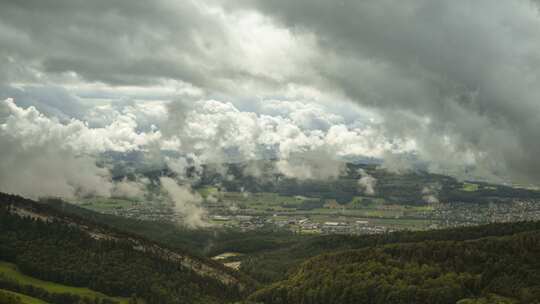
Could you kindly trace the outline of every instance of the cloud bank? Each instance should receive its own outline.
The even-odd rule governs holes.
[[[357,103],[376,109],[384,117],[387,132],[401,136],[411,136],[417,141],[419,156],[433,163],[433,170],[445,171],[476,171],[480,175],[494,175],[509,176],[518,181],[537,181],[540,176],[540,166],[536,159],[540,151],[538,141],[540,118],[539,90],[540,26],[537,3],[523,0],[495,4],[490,1],[425,1],[421,0],[364,2],[352,1],[266,1],[239,1],[229,5],[235,9],[252,9],[271,17],[280,25],[302,35],[314,35],[325,65],[318,65],[317,75],[322,76],[326,85],[339,89]]]
[[[17,106],[11,98],[0,102],[0,154],[2,158],[0,165],[0,191],[21,194],[34,198],[41,196],[56,196],[69,197],[93,195],[110,196],[112,192],[125,190],[136,186],[127,181],[123,181],[117,185],[112,182],[109,169],[96,164],[96,153],[107,151],[128,151],[140,148],[159,136],[157,133],[139,133],[135,132],[136,124],[129,117],[125,117],[104,128],[90,128],[82,121],[72,120],[64,124],[57,120],[48,118],[32,107],[25,109]]]
[[[215,164],[230,162],[244,162],[253,160],[270,159],[277,160],[275,170],[287,177],[302,179],[323,179],[336,178],[345,172],[345,158],[357,156],[381,157],[385,151],[393,151],[399,153],[412,149],[411,142],[396,139],[391,145],[377,125],[355,121],[346,123],[345,118],[335,113],[328,113],[322,106],[284,101],[261,101],[262,112],[241,111],[231,103],[214,100],[202,100],[188,106],[177,103],[169,104],[169,118],[162,127],[164,140],[168,143],[174,143],[168,146],[184,153],[178,158],[167,158],[168,166],[182,177],[188,167],[198,164]],[[262,170],[250,167],[248,171],[258,176]],[[279,111],[275,111],[274,107],[279,107]]]
[[[33,188],[46,194],[111,193],[109,170],[95,165],[95,155],[105,151],[141,151],[163,162],[181,175],[187,166],[265,158],[278,159],[276,170],[287,176],[303,178],[331,178],[340,173],[342,160],[359,156],[382,158],[384,167],[400,173],[421,163],[431,171],[462,177],[539,184],[540,126],[540,20],[537,1],[519,0],[510,2],[414,0],[377,2],[308,0],[242,1],[106,1],[56,0],[46,3],[39,1],[1,1],[0,9],[0,99],[15,98],[15,104],[1,106],[2,170],[0,188],[20,192],[29,187],[24,180],[50,180]],[[72,176],[72,167],[82,168],[85,181]],[[64,169],[53,170],[64,161]],[[17,168],[23,173],[7,174]],[[249,168],[255,175],[260,169]]]

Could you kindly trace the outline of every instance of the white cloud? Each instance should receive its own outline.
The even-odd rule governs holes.
[[[136,181],[131,181],[124,177],[121,181],[114,183],[114,187],[111,192],[111,196],[117,197],[134,198],[140,198],[144,196],[146,192],[146,187],[150,181],[146,178],[142,178]]]
[[[164,128],[173,132],[163,139],[174,138],[181,143],[180,151],[184,154],[188,154],[204,163],[216,163],[274,158],[279,159],[276,169],[289,177],[310,178],[324,178],[337,176],[341,170],[343,157],[360,156],[380,157],[386,150],[405,151],[411,148],[404,143],[395,143],[391,146],[377,127],[366,124],[343,125],[335,123],[345,121],[338,114],[324,112],[319,105],[296,102],[261,101],[261,107],[264,113],[241,111],[231,103],[214,100],[201,100],[189,107],[169,106],[169,117],[174,118],[164,124]],[[308,122],[314,115],[303,116],[304,113],[315,113],[324,113],[317,122],[324,121],[325,127],[321,128],[319,123]],[[170,167],[178,167],[173,162]]]
[[[15,193],[32,197],[45,196],[60,196],[67,197],[91,195],[109,196],[114,187],[108,170],[97,166],[95,157],[97,153],[107,151],[125,151],[141,149],[145,145],[159,138],[160,133],[136,133],[136,124],[132,117],[126,116],[121,117],[110,125],[103,128],[89,128],[84,122],[73,119],[64,125],[57,120],[48,118],[32,107],[25,109],[19,107],[10,99],[0,102],[0,154],[2,158],[0,165],[0,191]]]
[[[46,117],[33,107],[25,109],[17,106],[11,98],[3,101],[2,106],[7,114],[1,126],[3,135],[21,139],[26,148],[38,147],[49,142],[55,142],[63,149],[70,149],[79,153],[94,153],[108,151],[126,152],[132,150],[136,150],[152,141],[159,139],[159,132],[141,133],[136,132],[137,124],[133,115],[118,115],[111,124],[101,128],[91,128],[83,121],[72,119],[67,123],[63,124],[57,120]]]
[[[422,188],[421,195],[422,193],[422,198],[426,203],[431,204],[435,204],[439,203],[439,200],[438,195],[442,187],[439,183],[434,183],[436,184],[430,184],[426,185]]]
[[[180,217],[178,222],[190,228],[197,228],[209,226],[209,224],[206,220],[206,210],[200,206],[203,198],[197,193],[192,190],[189,184],[180,185],[173,179],[166,177],[162,177],[160,180],[161,185],[169,197],[173,202],[175,211]]]
[[[133,113],[139,129],[149,132],[166,119],[159,103],[179,99],[186,101],[216,99],[222,104],[207,104],[207,115],[219,121],[213,122],[200,116],[182,128],[201,129],[176,140],[168,138],[162,147],[177,148],[177,143],[204,160],[230,160],[231,155],[251,159],[265,153],[286,157],[311,145],[318,149],[333,141],[335,146],[330,149],[341,156],[356,154],[384,155],[383,151],[398,151],[406,147],[414,149],[416,157],[429,163],[432,170],[451,173],[468,172],[491,178],[507,174],[515,180],[536,182],[540,174],[540,164],[536,161],[540,145],[530,138],[538,138],[540,31],[537,1],[437,1],[346,1],[336,4],[326,0],[264,1],[158,1],[134,5],[128,2],[86,3],[61,0],[54,6],[5,1],[0,4],[0,71],[0,98],[25,96],[20,105],[35,105],[40,112],[55,115],[63,120],[72,117],[104,129],[116,121],[115,129],[130,129],[132,123],[124,119]],[[106,130],[104,134],[85,133],[85,141],[100,137],[93,145],[100,149],[135,149],[143,145],[142,140],[132,138],[122,141],[128,134]],[[59,96],[58,87],[67,91],[57,103],[50,97]],[[103,106],[86,113],[87,104]],[[379,126],[373,127],[368,121],[375,117]],[[237,112],[224,104],[232,101]],[[283,135],[288,132],[289,138],[282,143]],[[351,101],[363,107],[350,107]]]
[[[364,194],[372,196],[375,195],[375,188],[377,181],[378,180],[369,174],[363,169],[359,169],[358,172],[360,174],[360,178],[358,181],[358,185],[360,189]]]

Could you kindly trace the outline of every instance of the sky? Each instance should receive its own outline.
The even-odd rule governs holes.
[[[449,174],[459,178],[532,185],[540,185],[540,32],[539,2],[527,0],[503,1],[382,0],[376,1],[276,0],[214,0],[202,1],[82,0],[18,1],[0,0],[0,190],[32,197],[51,195],[63,197],[139,193],[148,180],[112,182],[110,169],[96,163],[105,152],[140,152],[148,162],[164,163],[182,178],[188,166],[276,158],[276,172],[299,179],[328,179],[343,174],[345,160],[373,158],[382,161],[381,167],[397,173],[413,169],[420,163],[431,172]],[[170,194],[191,190],[179,189],[166,180]],[[259,176],[261,168],[249,168],[246,173]]]

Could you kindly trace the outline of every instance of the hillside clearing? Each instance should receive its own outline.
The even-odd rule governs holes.
[[[11,263],[0,261],[0,273],[11,279],[15,280],[21,284],[30,285],[37,287],[42,288],[51,293],[69,293],[81,296],[81,297],[98,298],[107,298],[122,303],[128,303],[128,298],[111,297],[99,292],[87,288],[79,287],[74,287],[60,284],[48,281],[45,281],[28,276],[22,273],[18,270],[16,265]]]

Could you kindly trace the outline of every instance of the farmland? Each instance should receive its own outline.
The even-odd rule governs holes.
[[[198,205],[205,210],[205,221],[214,227],[224,227],[242,231],[263,229],[284,230],[305,234],[353,234],[380,233],[398,230],[421,230],[517,220],[532,220],[540,218],[540,211],[537,203],[540,199],[540,191],[474,181],[459,181],[451,177],[418,171],[400,175],[378,169],[374,166],[348,164],[348,173],[335,179],[323,180],[302,180],[274,177],[262,181],[242,174],[241,165],[229,165],[228,174],[231,178],[221,179],[219,175],[203,174],[199,182],[192,185]],[[175,210],[173,203],[155,188],[149,195],[135,199],[94,197],[73,202],[80,206],[102,213],[153,221],[182,222]],[[366,194],[358,184],[359,168],[371,175],[377,181],[374,187],[374,193]],[[472,210],[476,216],[471,218]]]

